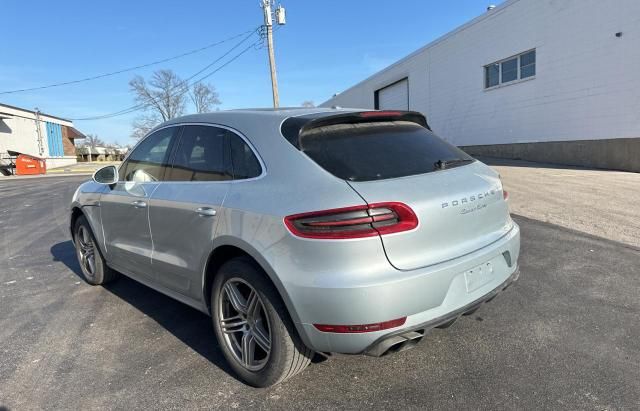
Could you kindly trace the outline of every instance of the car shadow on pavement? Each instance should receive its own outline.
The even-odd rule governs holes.
[[[53,245],[50,250],[51,254],[55,261],[61,262],[75,274],[79,277],[83,279],[81,269],[76,257],[76,251],[73,243],[70,239]]]
[[[196,352],[228,374],[237,379],[227,364],[225,359],[217,344],[216,338],[211,325],[211,318],[203,313],[131,279],[122,275],[118,280],[102,287],[145,314]],[[79,277],[84,279],[76,257],[73,243],[70,240],[52,245],[50,251],[55,261],[60,261]]]

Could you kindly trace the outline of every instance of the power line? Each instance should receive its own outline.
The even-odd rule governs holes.
[[[186,83],[206,70],[225,57],[231,52],[247,40],[252,35],[250,35],[242,39],[242,40],[221,56],[203,68],[186,79],[175,85],[169,90],[169,94],[180,88],[182,93],[184,91],[184,87],[191,87]],[[145,102],[111,113],[98,116],[87,117],[71,119],[70,120],[75,121],[94,120],[110,118],[127,114],[146,108],[154,104],[150,102]],[[238,55],[215,71],[193,83],[192,85],[202,80],[220,69],[246,52],[250,48],[263,41],[261,38],[258,42],[253,43]]]
[[[64,82],[28,88],[4,91],[0,91],[0,95],[39,90],[86,82],[112,76],[140,69],[164,63],[195,54],[214,47],[242,36],[246,34],[255,32],[258,29],[252,29],[225,39],[178,55],[163,59],[140,65],[106,73],[79,79]]]
[[[219,67],[190,84],[187,83],[194,78],[207,70],[227,56],[255,33],[253,31],[250,35],[244,38],[221,56],[200,70],[171,88],[169,92],[170,94],[176,91],[183,92],[187,89],[211,76],[219,71],[259,44],[264,41],[260,32],[260,40],[250,44],[239,53],[234,56]],[[154,103],[145,102],[115,112],[97,116],[78,118],[71,118],[72,121],[83,121],[105,119],[128,114],[151,106]]]
[[[264,41],[263,40],[262,37],[260,40],[253,43],[248,46],[239,53],[226,62],[224,64],[213,71],[209,73],[202,77],[192,84],[192,86],[208,78],[212,75],[216,73],[229,64],[237,59],[252,48],[253,48]]]

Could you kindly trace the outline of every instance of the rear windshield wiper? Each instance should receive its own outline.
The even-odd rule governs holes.
[[[470,163],[474,161],[474,159],[463,159],[459,158],[461,159],[439,160],[433,164],[437,170],[438,169],[442,170]]]

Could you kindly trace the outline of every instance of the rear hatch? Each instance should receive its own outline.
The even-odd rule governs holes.
[[[376,203],[401,202],[410,207],[418,218],[418,226],[409,231],[380,235],[389,262],[399,270],[410,270],[442,262],[470,253],[495,241],[508,232],[512,225],[500,180],[496,172],[434,135],[429,129],[424,118],[416,113],[396,112],[365,112],[319,119],[306,124],[299,133],[298,148],[327,171],[344,180],[369,204]]]
[[[392,200],[406,203],[417,215],[419,223],[417,228],[409,232],[381,236],[389,262],[400,270],[409,270],[438,263],[470,253],[497,240],[510,230],[511,224],[506,203],[503,199],[503,195],[499,178],[488,173],[480,163],[476,162],[467,166],[410,177],[378,181],[349,183],[368,203]]]

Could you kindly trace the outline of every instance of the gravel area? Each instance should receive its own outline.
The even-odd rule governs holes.
[[[501,174],[504,184],[510,195],[510,207],[512,213],[541,221],[548,222],[640,248],[640,173],[587,169],[511,160],[491,159],[480,159],[493,167]]]

